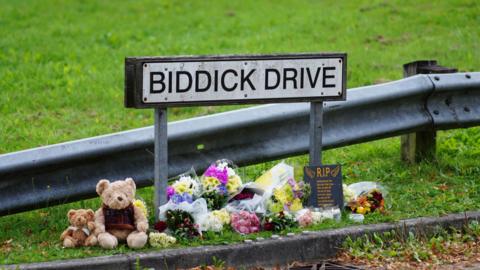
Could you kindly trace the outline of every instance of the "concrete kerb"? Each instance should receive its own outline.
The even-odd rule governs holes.
[[[448,215],[441,217],[426,217],[403,220],[399,222],[353,226],[344,228],[320,231],[292,236],[283,236],[278,239],[266,239],[262,241],[254,241],[250,243],[242,243],[227,245],[194,247],[190,248],[172,249],[150,252],[136,252],[120,255],[96,257],[89,258],[16,265],[6,265],[2,268],[11,269],[112,269],[119,270],[136,269],[137,262],[142,268],[165,269],[172,269],[192,267],[207,264],[212,264],[214,257],[231,266],[264,266],[283,265],[295,261],[301,261],[305,262],[322,260],[335,256],[339,246],[347,237],[356,238],[366,234],[381,233],[394,230],[399,230],[407,234],[411,232],[418,234],[430,235],[441,229],[454,227],[459,229],[472,220],[480,220],[480,211]]]

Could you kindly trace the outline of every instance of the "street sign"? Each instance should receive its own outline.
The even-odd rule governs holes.
[[[148,107],[167,107],[178,106],[234,104],[306,101],[335,100],[344,100],[346,96],[346,54],[334,53],[336,54],[299,54],[244,56],[216,56],[182,57],[126,58],[126,70],[125,103],[127,107],[143,108]]]

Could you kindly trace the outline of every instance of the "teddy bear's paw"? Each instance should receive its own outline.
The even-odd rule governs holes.
[[[98,235],[98,242],[101,247],[107,249],[113,249],[117,247],[118,243],[118,241],[116,237],[108,233],[102,233]]]
[[[92,235],[88,237],[85,241],[85,246],[94,246],[98,244],[98,241],[96,236]]]
[[[140,232],[136,231],[129,234],[129,236],[127,238],[127,243],[130,248],[134,248],[135,249],[144,247],[148,239],[148,237],[146,233],[144,232]]]
[[[139,222],[137,225],[137,230],[141,232],[147,232],[148,228],[148,223],[146,222]]]
[[[63,246],[66,248],[72,248],[76,246],[76,242],[73,238],[69,237],[66,237],[63,242]]]

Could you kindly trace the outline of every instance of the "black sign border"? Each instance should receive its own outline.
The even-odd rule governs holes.
[[[237,55],[195,56],[156,57],[125,57],[125,88],[124,103],[126,108],[161,108],[187,106],[210,105],[252,104],[279,103],[300,102],[337,101],[346,100],[347,53],[301,53],[299,54],[280,54],[258,55]],[[319,58],[323,59],[328,58],[341,58],[343,67],[342,80],[342,95],[337,97],[312,97],[290,98],[274,98],[256,99],[234,100],[194,101],[178,102],[144,103],[142,99],[143,93],[143,65],[151,63],[184,62],[232,61],[278,60],[299,59],[316,59]]]

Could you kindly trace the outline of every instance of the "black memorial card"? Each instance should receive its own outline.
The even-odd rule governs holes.
[[[342,209],[343,207],[343,199],[342,176],[341,165],[322,165],[318,166],[304,166],[304,179],[305,183],[309,183],[311,186],[311,192],[309,200],[309,205],[315,207],[331,207],[336,206]]]

